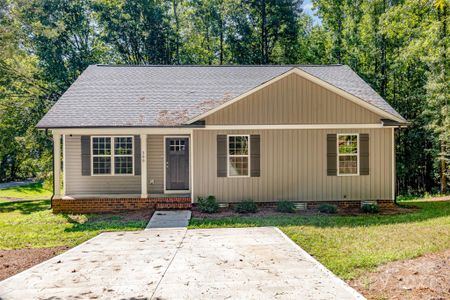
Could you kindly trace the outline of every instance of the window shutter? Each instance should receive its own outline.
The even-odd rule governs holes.
[[[359,136],[359,140],[360,146],[359,144],[360,158],[360,175],[369,175],[369,134],[360,134]]]
[[[327,175],[330,176],[336,176],[337,174],[337,135],[335,134],[327,134]]]
[[[227,139],[226,135],[217,135],[217,177],[226,177],[227,175],[227,143]]]
[[[250,138],[250,165],[251,169],[250,176],[253,177],[260,177],[260,135],[251,135]]]
[[[141,175],[141,140],[139,135],[135,135],[137,136],[134,136],[134,152],[135,156],[134,161],[135,159],[134,174],[137,175]]]
[[[90,136],[81,136],[81,166],[82,176],[90,176],[91,174],[91,141]]]

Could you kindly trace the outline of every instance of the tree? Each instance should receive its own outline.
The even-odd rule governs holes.
[[[168,1],[144,0],[94,0],[93,8],[97,15],[97,19],[100,26],[101,34],[104,42],[111,47],[111,55],[114,61],[132,64],[171,64],[176,62],[176,50],[180,45],[176,43],[177,38],[173,29],[170,25],[169,11],[173,3]]]

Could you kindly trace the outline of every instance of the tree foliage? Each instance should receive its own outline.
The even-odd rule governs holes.
[[[51,167],[50,142],[45,133],[34,130],[35,124],[88,65],[98,63],[154,64],[294,64],[305,63],[320,64],[339,63],[348,64],[410,122],[411,126],[397,132],[397,166],[398,186],[401,192],[431,191],[438,188],[444,191],[448,184],[450,140],[449,93],[449,1],[443,0],[312,0],[320,22],[315,21],[302,10],[303,0],[12,0],[0,0],[0,181],[48,175]]]

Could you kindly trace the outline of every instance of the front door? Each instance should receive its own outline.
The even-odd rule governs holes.
[[[165,141],[166,159],[166,190],[189,190],[189,139],[186,137],[167,137]]]

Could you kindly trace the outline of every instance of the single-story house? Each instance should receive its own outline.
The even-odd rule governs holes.
[[[272,203],[283,200],[298,202],[300,206],[314,206],[324,202],[345,206],[358,206],[363,201],[377,201],[381,204],[390,203],[395,199],[395,147],[394,130],[407,124],[406,120],[349,67],[344,65],[230,66],[159,66],[93,65],[88,67],[61,97],[37,125],[41,129],[51,130],[54,141],[54,193],[52,204],[54,211],[77,212],[99,212],[152,207],[165,208],[188,208],[201,196],[214,195],[220,203],[233,203],[249,199],[259,203]],[[63,190],[59,189],[62,178]]]

